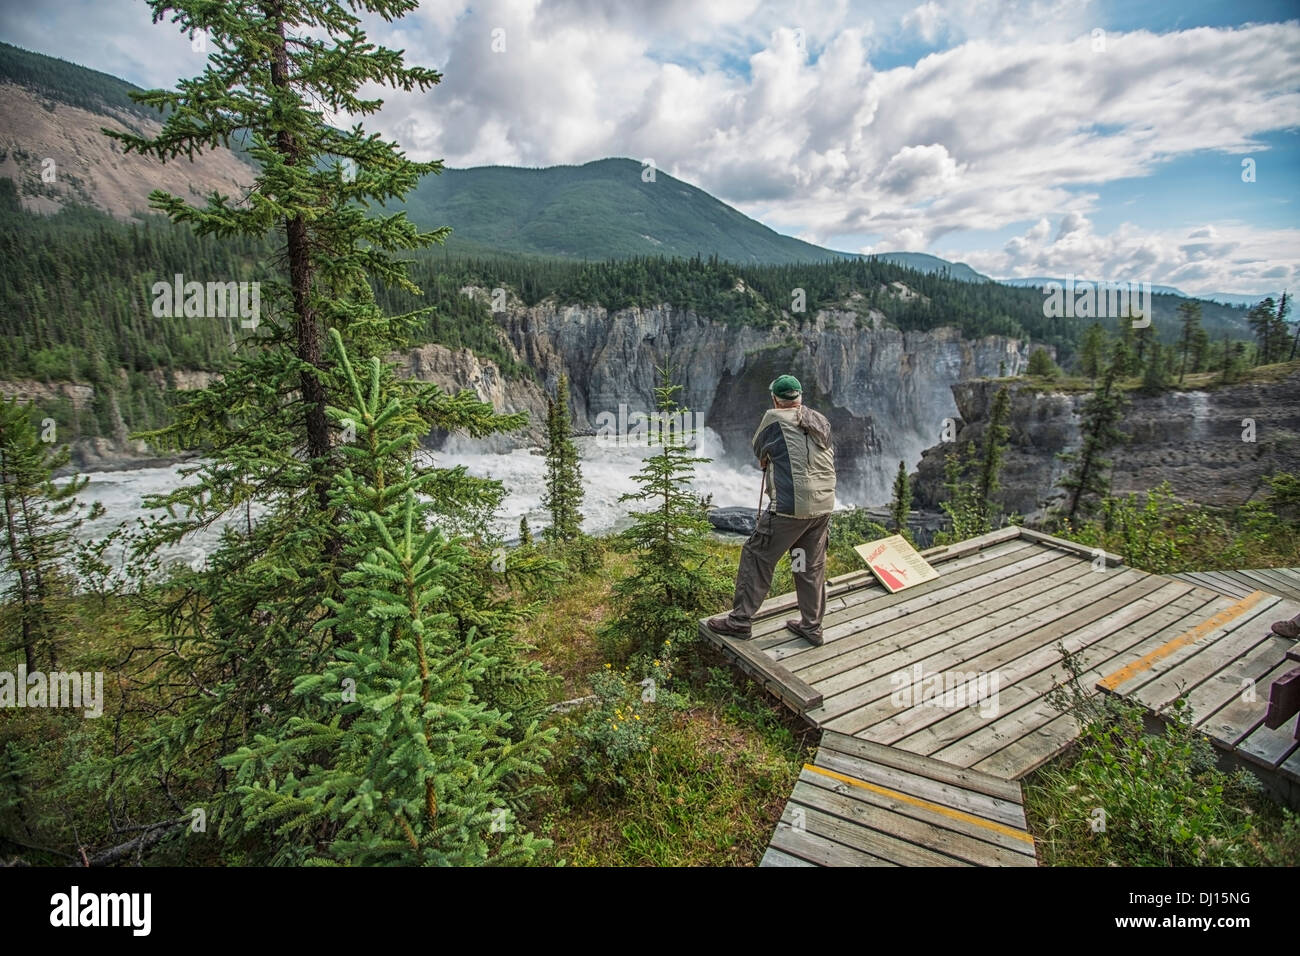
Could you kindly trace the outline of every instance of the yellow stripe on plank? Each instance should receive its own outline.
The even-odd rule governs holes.
[[[1138,674],[1149,669],[1161,660],[1241,615],[1267,596],[1263,591],[1255,590],[1250,594],[1187,631],[1181,634],[1129,664],[1098,681],[1097,687],[1112,691]]]
[[[905,794],[888,788],[883,787],[831,770],[807,764],[802,768],[863,789],[925,809],[930,810],[951,819],[972,823],[1028,843],[1032,845],[1034,841],[1029,833],[971,814]]]

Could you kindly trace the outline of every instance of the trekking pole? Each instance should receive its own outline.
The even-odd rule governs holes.
[[[764,462],[761,479],[760,494],[756,517],[761,517],[763,499],[766,489],[766,478],[767,464]]]

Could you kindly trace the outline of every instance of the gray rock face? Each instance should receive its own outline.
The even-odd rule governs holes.
[[[1267,490],[1263,477],[1277,471],[1300,472],[1300,374],[1299,370],[1280,382],[1216,387],[1206,391],[1171,391],[1152,396],[1131,392],[1122,428],[1130,440],[1107,455],[1114,463],[1111,475],[1113,493],[1146,492],[1167,479],[1178,497],[1215,507],[1241,505]],[[1067,466],[1056,454],[1079,448],[1079,412],[1088,394],[1046,392],[1011,382],[1012,398],[1009,422],[1011,433],[998,497],[1005,507],[1030,518],[1061,498],[1055,490]],[[1003,383],[971,381],[952,387],[962,422],[955,436],[958,448],[970,441],[981,447],[993,398]],[[915,500],[921,507],[935,507],[943,497],[943,457],[950,445],[937,445],[925,451],[914,482]]]
[[[772,378],[789,371],[804,384],[806,403],[828,416],[834,430],[840,504],[879,505],[886,503],[899,460],[913,466],[959,413],[952,387],[965,380],[999,373],[1016,374],[1027,365],[1027,347],[1019,340],[994,336],[969,342],[951,327],[915,334],[884,328],[882,315],[863,317],[852,311],[822,311],[765,329],[727,324],[690,311],[666,306],[609,311],[597,306],[523,305],[516,301],[495,317],[517,361],[536,370],[537,378],[506,379],[496,364],[467,350],[429,344],[395,356],[400,373],[454,391],[467,387],[501,413],[527,412],[530,424],[519,432],[490,438],[489,451],[532,446],[541,443],[547,399],[562,372],[570,376],[570,408],[576,433],[594,433],[605,421],[653,411],[659,368],[667,365],[683,388],[678,399],[695,414],[695,423],[720,435],[727,459],[740,466],[751,464],[750,438],[770,399],[767,389]],[[111,439],[81,448],[81,467],[133,467],[150,451],[129,446],[124,427]],[[201,387],[204,382],[178,374],[176,387]],[[433,433],[427,443],[442,448],[449,436]],[[77,385],[87,393],[76,397],[88,405],[93,389]]]
[[[526,378],[510,379],[503,375],[495,362],[477,357],[469,348],[454,349],[432,344],[418,347],[389,358],[398,364],[398,374],[437,385],[445,391],[453,393],[466,388],[499,413],[508,414],[522,411],[528,413],[529,419],[526,429],[511,435],[493,435],[484,443],[492,451],[503,451],[515,447],[534,445],[543,440],[546,406],[546,395],[536,381]],[[444,433],[430,436],[429,443],[440,447],[447,437]]]
[[[710,509],[707,515],[709,522],[716,530],[738,534],[749,535],[755,530],[757,519],[757,512],[753,509],[742,507],[724,507]]]
[[[962,380],[999,373],[1016,374],[1027,364],[1027,350],[1019,340],[995,336],[969,342],[951,327],[918,334],[864,327],[855,312],[820,311],[799,325],[788,323],[769,329],[728,325],[689,311],[666,306],[616,311],[545,303],[531,308],[516,304],[496,316],[519,362],[537,370],[548,391],[563,372],[569,374],[571,409],[577,431],[595,432],[602,414],[618,417],[621,404],[630,412],[652,412],[658,367],[669,366],[683,387],[679,399],[721,437],[728,459],[747,464],[751,434],[769,401],[769,382],[784,371],[797,375],[805,389],[805,402],[828,416],[834,429],[841,501],[858,504],[884,504],[899,460],[914,464],[941,433],[946,419],[958,416],[951,387]],[[546,405],[540,394],[531,414],[540,421]]]

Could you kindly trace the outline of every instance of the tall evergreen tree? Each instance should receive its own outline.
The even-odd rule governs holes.
[[[568,399],[569,392],[567,375],[561,374],[558,381],[556,397],[547,399],[547,412],[546,485],[542,502],[551,514],[551,526],[544,532],[547,540],[558,543],[570,542],[581,536],[583,490],[579,453],[572,436]]]
[[[1209,366],[1209,355],[1211,347],[1209,333],[1202,327],[1198,326],[1195,330],[1192,347],[1192,370],[1196,372],[1205,372]]]
[[[1108,470],[1111,464],[1105,453],[1124,440],[1124,434],[1118,427],[1123,418],[1125,400],[1117,385],[1117,363],[1112,361],[1094,392],[1083,404],[1081,419],[1081,443],[1078,450],[1059,454],[1070,466],[1060,481],[1061,487],[1067,491],[1067,500],[1062,510],[1063,517],[1072,524],[1088,513],[1095,503],[1106,496],[1110,488]],[[1116,350],[1123,347],[1119,342]]]
[[[1198,333],[1203,333],[1201,325],[1201,305],[1193,301],[1185,301],[1178,306],[1178,312],[1181,318],[1181,333],[1179,342],[1180,362],[1178,380],[1180,385],[1184,380],[1189,364],[1194,358]],[[1192,367],[1195,371],[1194,360]]]
[[[395,143],[364,132],[360,125],[340,130],[325,112],[364,116],[377,112],[383,101],[361,96],[362,87],[378,83],[409,91],[426,90],[441,79],[434,70],[404,66],[401,53],[369,42],[357,14],[373,14],[391,21],[415,8],[415,0],[268,0],[244,4],[150,0],[156,20],[169,16],[183,32],[206,32],[213,48],[204,73],[176,88],[132,95],[143,104],[168,111],[158,134],[150,137],[105,130],[127,149],[168,161],[244,138],[257,170],[250,193],[236,200],[215,193],[200,207],[157,190],[150,197],[155,208],[204,237],[270,239],[273,254],[256,274],[193,277],[262,282],[261,315],[217,382],[184,396],[172,424],[147,436],[160,448],[205,448],[196,481],[149,502],[175,515],[149,545],[172,542],[235,513],[246,520],[228,525],[204,572],[193,574],[153,608],[164,640],[160,666],[147,676],[169,701],[150,721],[150,734],[122,759],[132,774],[204,793],[222,832],[237,835],[249,821],[240,822],[221,758],[260,735],[282,738],[293,719],[319,719],[313,699],[293,694],[294,680],[303,673],[320,673],[336,651],[361,638],[350,620],[329,611],[345,599],[341,575],[355,571],[357,527],[335,485],[350,463],[355,439],[365,433],[378,442],[355,467],[400,475],[410,454],[404,435],[435,428],[481,435],[520,425],[519,417],[498,416],[467,392],[454,397],[417,382],[390,382],[391,391],[407,397],[374,433],[355,420],[329,422],[327,408],[346,405],[347,385],[323,343],[330,329],[362,363],[402,345],[418,314],[391,316],[376,303],[373,287],[418,293],[397,253],[441,242],[446,230],[421,233],[401,214],[371,216],[370,206],[402,197],[425,174],[441,171],[441,162],[410,163]],[[453,468],[427,484],[439,514],[473,513],[497,493]],[[470,582],[457,581],[458,621],[473,620],[480,610],[465,606]]]
[[[639,503],[643,507],[630,513],[632,524],[616,538],[617,549],[636,555],[632,572],[613,586],[617,613],[602,632],[603,639],[623,652],[648,659],[664,654],[667,641],[678,647],[695,640],[698,619],[718,605],[730,593],[730,583],[705,545],[711,528],[699,497],[690,488],[696,465],[710,460],[693,456],[688,447],[691,434],[666,430],[658,452],[646,457],[635,478],[639,490],[621,496],[619,501]],[[664,420],[688,421],[675,397],[681,386],[672,383],[668,370],[660,369],[661,383],[655,390],[657,407]]]
[[[969,442],[963,452],[954,445],[944,456],[944,478],[945,498],[940,504],[940,508],[948,517],[951,523],[951,530],[938,533],[935,538],[935,544],[950,544],[983,534],[990,530],[984,509],[979,502],[976,482],[968,476],[974,467],[977,453],[973,442]]]
[[[1085,333],[1080,348],[1080,366],[1083,374],[1095,381],[1105,364],[1108,347],[1106,332],[1099,323],[1092,323]]]
[[[1000,486],[1000,472],[1011,430],[1006,424],[1010,409],[1010,393],[1006,387],[1001,387],[995,396],[990,413],[989,421],[984,436],[984,448],[976,486],[977,504],[988,530],[992,529],[997,509],[993,501],[993,496]]]
[[[893,486],[890,513],[894,531],[910,542],[912,538],[907,520],[911,510],[913,497],[908,474],[905,463],[900,460]]]
[[[4,526],[0,546],[0,571],[9,578],[8,596],[17,613],[17,639],[5,647],[22,650],[28,671],[39,670],[42,660],[57,670],[59,637],[62,629],[61,603],[73,585],[62,568],[72,549],[71,536],[86,517],[96,517],[101,510],[97,505],[87,516],[84,506],[76,497],[89,479],[77,476],[60,485],[54,481],[53,472],[67,464],[71,455],[66,446],[56,449],[42,439],[32,420],[33,408],[15,398],[0,400],[0,503],[3,507]]]
[[[1059,372],[1059,368],[1045,348],[1040,347],[1032,350],[1027,367],[1027,374],[1034,376],[1040,376],[1050,380],[1055,379]]]
[[[1281,360],[1288,355],[1290,336],[1286,320],[1290,307],[1285,293],[1280,302],[1275,303],[1271,297],[1264,299],[1248,312],[1247,321],[1255,335],[1257,344],[1256,364],[1268,364]]]
[[[345,409],[331,410],[333,418],[360,421],[365,432],[353,456],[361,468],[344,472],[336,481],[335,498],[350,517],[344,534],[365,555],[344,575],[342,599],[326,599],[332,615],[317,624],[354,635],[322,672],[298,677],[293,692],[336,707],[333,717],[291,718],[277,740],[266,734],[222,762],[237,773],[249,826],[272,825],[278,838],[277,863],[321,859],[358,865],[389,864],[455,865],[527,861],[538,845],[529,833],[519,834],[507,807],[511,784],[538,770],[554,732],[539,734],[534,723],[516,738],[511,715],[492,708],[476,693],[499,664],[491,633],[460,633],[456,618],[444,609],[455,578],[479,573],[466,547],[443,534],[433,499],[442,494],[440,474],[416,471],[409,456],[416,450],[421,430],[392,434],[388,423],[419,420],[403,413],[404,399],[384,387],[380,360],[373,357],[366,391],[348,361],[337,330],[331,330],[354,401]],[[408,455],[403,472],[392,474],[381,451],[400,447]]]
[[[1157,339],[1151,343],[1150,350],[1142,378],[1142,391],[1148,394],[1157,394],[1167,389],[1171,382],[1171,374],[1168,364],[1169,353]]]

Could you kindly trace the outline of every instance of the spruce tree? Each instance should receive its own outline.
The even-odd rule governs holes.
[[[992,499],[1000,485],[1000,471],[1011,430],[1006,424],[1010,409],[1010,392],[1004,387],[998,390],[991,409],[989,421],[984,436],[984,448],[976,486],[976,502],[985,525],[985,530],[992,530],[996,509]]]
[[[963,452],[954,445],[944,456],[944,477],[945,499],[940,502],[940,508],[948,517],[951,523],[951,530],[938,533],[935,537],[935,545],[952,544],[990,531],[984,510],[979,503],[976,483],[968,477],[977,454],[973,442],[969,442]]]
[[[1144,370],[1141,389],[1145,393],[1154,395],[1164,391],[1171,385],[1171,375],[1167,362],[1168,355],[1166,350],[1159,341],[1152,341],[1150,349],[1149,357]]]
[[[1071,466],[1059,482],[1068,495],[1062,511],[1063,517],[1073,525],[1079,517],[1086,515],[1097,502],[1108,494],[1110,486],[1108,472],[1111,463],[1105,456],[1106,452],[1124,440],[1124,434],[1118,427],[1123,418],[1124,398],[1117,385],[1117,362],[1112,361],[1093,394],[1084,403],[1081,416],[1081,444],[1077,451],[1060,453],[1060,458]],[[1117,350],[1123,347],[1119,342]]]
[[[619,501],[638,503],[644,508],[630,512],[632,524],[617,536],[615,545],[621,552],[636,554],[632,572],[614,585],[616,615],[601,632],[603,640],[614,648],[615,656],[630,654],[647,660],[667,655],[666,643],[679,647],[695,640],[698,620],[727,597],[731,584],[705,546],[711,527],[699,498],[690,488],[696,465],[710,460],[693,456],[688,448],[690,433],[665,429],[659,451],[646,457],[634,478],[640,490],[622,495]],[[673,384],[667,369],[660,369],[661,383],[655,390],[657,408],[665,420],[687,421],[675,398],[681,386]]]
[[[355,572],[357,527],[335,485],[351,462],[358,479],[400,474],[409,456],[405,434],[438,430],[483,435],[521,425],[521,416],[499,416],[467,391],[453,397],[420,382],[393,382],[392,369],[382,369],[387,389],[406,398],[373,432],[356,420],[329,420],[327,408],[347,406],[347,385],[325,340],[332,329],[362,364],[402,346],[420,314],[391,315],[377,304],[374,289],[419,294],[399,253],[441,242],[446,229],[421,234],[402,213],[373,216],[371,207],[400,198],[442,163],[410,163],[397,145],[361,128],[337,129],[325,111],[366,117],[383,104],[360,93],[372,84],[422,92],[440,81],[438,72],[404,65],[401,53],[369,42],[357,14],[373,14],[391,21],[415,8],[415,0],[360,0],[345,7],[330,0],[269,0],[257,5],[151,0],[156,20],[167,16],[184,32],[206,31],[214,50],[202,75],[168,90],[132,94],[139,102],[168,111],[157,136],[105,131],[129,150],[167,161],[242,140],[257,170],[250,193],[237,199],[213,193],[201,207],[157,190],[150,196],[154,207],[201,236],[268,242],[272,254],[248,275],[194,276],[198,279],[261,281],[261,314],[209,388],[184,394],[171,425],[146,435],[160,449],[204,448],[206,461],[193,469],[196,481],[147,502],[171,515],[146,548],[168,543],[234,515],[204,571],[189,575],[152,607],[161,663],[143,676],[167,701],[150,720],[150,732],[122,757],[124,773],[203,794],[213,823],[229,835],[243,832],[220,759],[259,735],[282,736],[293,718],[316,719],[312,700],[292,692],[299,674],[320,673],[335,651],[359,639],[330,608],[344,600],[342,574]],[[479,515],[501,492],[454,469],[435,469],[427,484],[435,511],[449,521]],[[472,630],[485,585],[481,579],[447,586],[461,629]],[[360,462],[354,443],[363,435],[376,443]]]
[[[911,543],[912,537],[907,521],[911,509],[913,497],[907,470],[904,462],[900,460],[894,482],[890,510],[891,519],[894,532],[901,535]]]
[[[319,631],[331,628],[354,637],[319,673],[299,676],[293,690],[334,713],[291,718],[279,735],[263,735],[222,762],[237,775],[247,826],[273,828],[278,848],[272,862],[334,862],[355,865],[398,864],[454,865],[526,862],[540,844],[530,834],[519,832],[508,805],[521,778],[538,772],[555,732],[538,733],[535,722],[520,731],[511,714],[491,707],[477,692],[500,662],[493,637],[471,628],[465,633],[445,606],[457,578],[481,573],[464,544],[443,534],[433,502],[443,475],[415,470],[411,459],[423,431],[387,427],[404,420],[404,399],[384,387],[380,360],[373,357],[367,392],[349,364],[337,331],[332,331],[354,401],[345,409],[331,409],[331,418],[358,420],[364,432],[353,456],[360,468],[346,470],[336,479],[333,497],[348,518],[343,530],[351,552],[364,555],[342,577],[342,595],[325,601],[331,613],[316,624]],[[407,461],[395,475],[385,453],[399,450]]]
[[[70,454],[66,446],[58,449],[43,441],[32,420],[34,408],[13,398],[0,400],[0,502],[3,506],[4,526],[0,546],[0,572],[9,577],[8,598],[17,607],[16,641],[6,641],[6,649],[22,649],[28,672],[38,670],[44,660],[52,671],[58,668],[59,636],[63,629],[63,603],[73,585],[62,564],[72,555],[72,535],[86,517],[96,517],[103,510],[97,505],[86,515],[84,506],[76,497],[89,479],[75,476],[61,485],[54,482],[53,473],[68,463]]]
[[[1193,336],[1191,366],[1192,370],[1196,372],[1206,371],[1208,367],[1208,359],[1211,346],[1208,332],[1202,327],[1198,326],[1195,330]]]
[[[1059,369],[1045,348],[1035,348],[1031,353],[1027,368],[1027,374],[1034,376],[1039,376],[1053,381],[1059,373]]]
[[[1145,373],[1154,344],[1158,344],[1155,332],[1154,323],[1152,322],[1133,330],[1133,340],[1131,348],[1133,359],[1129,373],[1140,378]]]
[[[533,540],[532,533],[525,515],[520,517],[519,530],[519,535],[520,545],[524,547],[532,546]]]
[[[1094,322],[1086,331],[1080,347],[1080,368],[1084,375],[1095,381],[1105,364],[1106,354],[1108,349],[1107,336],[1101,325]]]
[[[561,374],[558,381],[556,397],[547,401],[546,485],[542,502],[551,514],[551,525],[544,533],[548,541],[561,544],[575,541],[581,534],[583,489],[579,453],[572,436],[568,400],[568,375]]]
[[[1178,310],[1181,320],[1181,334],[1179,342],[1180,362],[1178,381],[1180,385],[1184,380],[1189,365],[1189,361],[1194,359],[1198,334],[1202,332],[1201,325],[1201,307],[1199,303],[1191,301],[1180,303]],[[1191,368],[1195,371],[1195,365],[1194,361]]]

